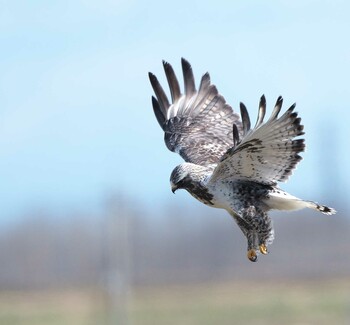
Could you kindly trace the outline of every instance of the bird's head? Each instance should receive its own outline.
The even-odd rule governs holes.
[[[186,164],[182,164],[175,167],[175,168],[172,172],[170,178],[171,189],[174,194],[177,189],[186,188],[186,184],[189,180],[189,170],[186,166]]]
[[[212,171],[212,167],[205,167],[191,163],[186,162],[177,166],[172,172],[170,177],[171,189],[174,194],[177,189],[185,189],[191,191],[194,185],[203,182]]]

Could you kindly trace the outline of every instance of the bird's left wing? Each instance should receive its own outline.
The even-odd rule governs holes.
[[[165,142],[169,150],[179,153],[186,161],[204,166],[212,164],[217,164],[222,156],[233,144],[232,126],[235,122],[240,133],[242,133],[242,124],[239,117],[226,102],[223,96],[219,94],[217,88],[210,81],[209,73],[204,74],[201,80],[200,85],[198,90],[196,90],[192,69],[188,61],[182,58],[182,66],[184,81],[184,94],[181,93],[179,84],[173,69],[169,63],[163,61],[163,65],[170,89],[172,100],[171,104],[155,75],[149,72],[149,77],[156,96],[152,98],[153,109],[157,119],[165,134],[164,136]]]
[[[263,120],[266,110],[266,101],[263,95],[260,101],[258,117],[255,127],[251,130],[249,116],[245,107],[241,102],[241,113],[243,124],[243,137],[241,138],[233,125],[234,141],[235,145],[227,151],[215,169],[212,176],[211,181],[229,179],[233,179],[257,182],[268,185],[274,185],[279,181],[286,181],[292,173],[298,162],[302,159],[299,153],[305,150],[305,146],[304,139],[294,139],[297,137],[304,134],[300,118],[294,110],[295,104],[290,107],[282,116],[278,117],[282,104],[283,100],[280,96],[277,101],[271,116],[265,124]]]

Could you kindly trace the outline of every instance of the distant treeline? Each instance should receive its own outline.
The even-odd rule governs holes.
[[[246,240],[228,214],[223,211],[208,208],[204,206],[188,210],[170,207],[164,209],[157,215],[152,215],[140,207],[136,209],[129,204],[111,201],[106,210],[98,215],[90,216],[79,214],[61,217],[42,214],[24,218],[22,222],[0,233],[0,289],[29,289],[75,287],[97,287],[101,285],[120,287],[134,285],[150,285],[172,283],[192,283],[206,281],[219,281],[249,279],[256,281],[273,278],[341,276],[350,274],[350,259],[348,255],[350,244],[350,219],[340,213],[334,216],[327,216],[309,211],[301,211],[294,213],[273,214],[276,234],[275,242],[270,248],[270,255],[260,256],[257,263],[250,263],[246,257]]]

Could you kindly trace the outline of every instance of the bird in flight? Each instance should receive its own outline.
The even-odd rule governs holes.
[[[268,210],[294,210],[310,208],[328,215],[336,213],[335,209],[307,200],[303,200],[289,194],[278,187],[278,182],[285,182],[302,158],[299,154],[305,150],[305,141],[299,137],[304,134],[301,119],[295,111],[295,103],[279,117],[282,106],[283,98],[279,96],[268,121],[264,121],[266,110],[266,100],[264,94],[260,99],[257,120],[253,128],[245,104],[240,103],[240,117],[226,102],[215,86],[211,83],[209,73],[204,73],[197,91],[192,68],[188,61],[182,58],[182,69],[184,81],[184,93],[181,92],[178,80],[171,65],[163,60],[163,64],[171,95],[171,103],[154,74],[149,73],[150,81],[156,96],[152,98],[153,109],[158,122],[163,130],[166,145],[170,151],[178,153],[186,161],[173,169],[170,180],[173,193],[178,189],[185,189],[195,198],[208,206],[225,209],[232,216],[247,239],[247,256],[250,261],[255,262],[258,254],[268,254],[267,246],[273,243],[274,231],[271,219],[268,215]]]

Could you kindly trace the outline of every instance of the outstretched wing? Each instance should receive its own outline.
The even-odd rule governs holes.
[[[194,78],[191,66],[185,59],[181,59],[184,81],[184,94],[181,93],[179,84],[173,69],[169,63],[163,61],[164,69],[170,89],[172,99],[172,103],[170,103],[163,89],[155,76],[149,72],[149,78],[156,96],[152,98],[153,107],[155,115],[160,125],[165,133],[165,142],[169,150],[179,153],[183,157],[185,161],[190,162],[204,166],[219,162],[224,153],[233,145],[233,134],[232,125],[236,124],[239,131],[242,133],[242,124],[239,115],[233,112],[232,108],[227,104],[223,96],[219,94],[216,87],[210,83],[210,77],[208,73],[203,75],[198,91],[196,90]]]
[[[305,150],[305,146],[304,139],[294,139],[297,137],[304,134],[300,119],[294,110],[295,104],[290,107],[281,117],[277,117],[282,107],[283,98],[279,96],[271,116],[265,124],[263,121],[266,110],[266,102],[263,95],[260,101],[258,117],[255,127],[251,130],[249,116],[245,107],[241,102],[241,113],[243,124],[243,136],[241,140],[236,131],[232,132],[235,134],[235,145],[227,151],[214,171],[212,177],[212,181],[219,179],[236,179],[257,182],[269,185],[274,185],[279,181],[286,181],[292,173],[298,162],[302,159],[299,153]]]

